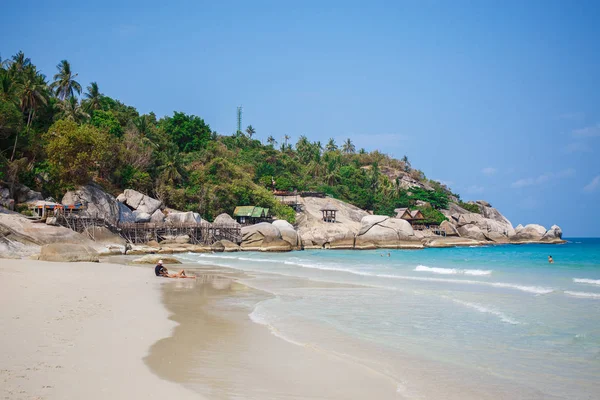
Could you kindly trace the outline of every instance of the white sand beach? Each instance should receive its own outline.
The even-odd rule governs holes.
[[[35,261],[1,259],[0,264],[0,302],[3,306],[0,319],[0,399],[111,399],[157,398],[197,399],[202,397],[177,384],[163,380],[149,370],[143,360],[152,344],[162,338],[169,336],[176,323],[169,321],[167,311],[161,303],[159,287],[163,282],[155,278],[151,270],[147,268],[95,263],[51,263]]]

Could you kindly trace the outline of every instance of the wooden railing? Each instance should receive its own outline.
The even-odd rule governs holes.
[[[117,234],[132,244],[139,244],[154,241],[160,242],[166,239],[172,239],[185,236],[189,237],[189,243],[198,244],[210,245],[220,240],[228,240],[238,244],[241,243],[241,226],[238,224],[225,224],[213,225],[205,223],[114,223],[102,218],[83,216],[58,216],[57,221],[60,225],[81,233],[87,233],[93,240],[94,227],[104,227]]]

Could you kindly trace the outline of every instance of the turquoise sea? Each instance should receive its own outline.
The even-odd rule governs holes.
[[[255,322],[264,325],[283,340],[357,358],[385,371],[397,380],[399,394],[418,399],[421,388],[442,383],[444,377],[460,381],[463,386],[476,385],[508,398],[600,399],[600,239],[572,238],[564,245],[511,245],[447,249],[355,251],[321,250],[269,254],[264,253],[192,254],[183,256],[189,261],[205,265],[219,265],[247,271],[251,277],[246,284],[271,293],[272,297],[257,304],[249,316]],[[404,360],[403,368],[395,365],[396,360]],[[413,368],[406,368],[406,359],[414,363]],[[548,254],[553,256],[555,264],[548,264]],[[328,282],[316,285],[305,282]]]

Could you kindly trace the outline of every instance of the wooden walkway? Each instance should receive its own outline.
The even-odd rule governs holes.
[[[94,227],[104,227],[123,238],[128,242],[134,244],[141,244],[153,241],[173,240],[178,237],[189,236],[189,243],[194,244],[211,245],[220,240],[228,240],[234,243],[238,244],[242,242],[241,231],[241,227],[236,224],[229,224],[216,225],[189,223],[182,224],[160,223],[112,223],[101,218],[82,216],[57,216],[57,223],[63,226],[80,233],[86,233],[93,239]]]

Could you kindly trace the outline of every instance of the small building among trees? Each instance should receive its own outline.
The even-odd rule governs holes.
[[[254,206],[237,206],[234,211],[233,216],[239,224],[244,225],[252,225],[261,222],[267,222],[271,220],[272,216],[269,208],[266,208]]]
[[[395,218],[407,220],[415,230],[425,226],[424,223],[425,218],[423,214],[420,210],[411,210],[408,208],[398,208],[394,210],[397,214]]]

